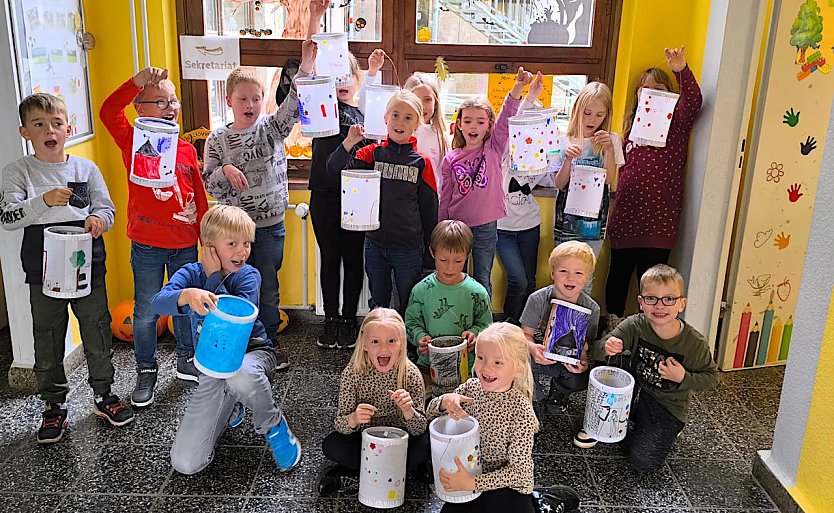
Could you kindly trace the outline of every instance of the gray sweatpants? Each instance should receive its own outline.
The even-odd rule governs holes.
[[[236,402],[240,402],[252,411],[255,428],[258,433],[264,434],[282,421],[282,414],[272,395],[271,385],[266,374],[277,365],[275,355],[271,350],[259,349],[245,354],[241,369],[229,379],[218,379],[201,374],[197,388],[190,400],[188,406],[179,426],[171,450],[171,465],[177,471],[184,474],[194,474],[201,471],[212,462],[217,441],[228,426],[229,418]]]

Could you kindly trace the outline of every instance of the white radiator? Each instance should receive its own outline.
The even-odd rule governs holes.
[[[324,315],[323,299],[319,272],[320,264],[320,252],[317,244],[316,247],[316,266],[314,271],[316,278],[316,293],[315,310],[317,315]],[[370,297],[367,275],[363,271],[364,281],[362,291],[360,295],[357,314],[363,316],[369,312],[368,304]],[[342,303],[342,290],[340,287],[340,311]],[[340,264],[340,275],[344,273],[343,267]]]

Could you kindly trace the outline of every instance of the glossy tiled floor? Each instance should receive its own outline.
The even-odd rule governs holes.
[[[160,376],[155,405],[138,413],[133,424],[121,429],[110,428],[91,414],[92,394],[86,382],[86,367],[79,368],[70,378],[72,389],[69,399],[71,429],[67,437],[56,446],[38,447],[34,440],[43,404],[35,397],[10,390],[5,380],[10,356],[8,328],[0,334],[0,511],[19,512],[144,512],[151,511],[192,512],[339,512],[370,511],[351,498],[318,499],[314,491],[315,477],[325,463],[319,443],[330,430],[337,400],[338,374],[349,359],[348,353],[318,350],[314,342],[317,325],[295,319],[281,337],[293,363],[289,370],[275,376],[273,391],[305,449],[301,466],[286,476],[277,472],[262,438],[254,432],[249,417],[239,428],[225,432],[212,465],[201,474],[186,477],[172,471],[167,454],[179,420],[193,387],[173,379],[171,338],[164,339],[160,346]],[[602,445],[590,450],[575,449],[570,442],[572,432],[580,426],[584,396],[576,393],[567,414],[546,417],[534,448],[537,485],[570,484],[581,493],[585,512],[690,512],[715,513],[776,511],[774,506],[749,473],[754,451],[770,447],[783,375],[782,367],[722,375],[722,383],[717,390],[697,395],[690,421],[665,465],[653,475],[641,477],[629,472],[618,446]],[[132,346],[118,342],[115,357],[117,376],[115,392],[126,398],[134,383]],[[409,482],[408,499],[401,511],[438,511],[440,505],[429,489]]]

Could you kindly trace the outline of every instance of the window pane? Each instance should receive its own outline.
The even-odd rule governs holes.
[[[258,38],[304,39],[307,35],[309,15],[309,0],[290,0],[286,6],[279,0],[203,0],[207,33],[214,32],[224,35],[235,35]],[[347,32],[349,40],[380,41],[382,29],[381,22],[382,0],[334,0],[324,17],[319,31],[336,32]]]
[[[221,81],[209,81],[209,89],[211,128],[213,130],[230,123],[234,120],[232,111],[227,105],[226,100],[225,83]],[[266,89],[265,97],[263,103],[264,108],[263,115],[273,114],[277,109],[275,98],[276,91],[278,86],[282,68],[266,67],[257,67],[256,69]],[[300,123],[296,123],[291,133],[284,141],[286,154],[291,158],[309,158],[312,153],[312,139],[301,136]]]
[[[583,47],[591,47],[592,22],[594,17],[594,0],[417,0],[417,42],[428,43],[495,45],[537,45]]]
[[[454,73],[450,75],[442,86],[441,101],[447,123],[451,123],[451,119],[462,102],[467,99],[485,95],[483,91],[494,91],[487,96],[497,113],[514,79],[514,75],[484,74],[458,74]],[[545,95],[550,89],[550,96],[544,98],[542,103],[546,107],[554,107],[558,109],[557,122],[560,129],[566,131],[572,105],[579,92],[587,82],[587,77],[583,75],[545,75]]]

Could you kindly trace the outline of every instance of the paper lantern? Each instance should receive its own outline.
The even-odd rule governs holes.
[[[545,120],[543,135],[545,139],[545,147],[548,166],[548,171],[559,171],[557,166],[561,164],[561,155],[567,142],[566,138],[557,125],[557,116],[558,110],[554,107],[549,108],[533,109],[524,113],[532,113],[544,116]]]
[[[584,431],[591,437],[601,442],[610,443],[621,441],[626,435],[628,419],[630,413],[632,396],[635,380],[627,371],[619,368],[607,366],[593,368],[590,374],[584,423]]]
[[[394,508],[403,505],[404,501],[408,444],[408,433],[401,429],[389,427],[369,427],[362,432],[362,443],[358,500],[364,505],[376,508]]]
[[[556,299],[551,300],[552,307],[544,338],[544,342],[547,348],[544,354],[548,359],[568,363],[572,365],[578,365],[581,359],[587,328],[590,322],[591,310],[574,304]]]
[[[176,180],[175,170],[179,130],[179,125],[175,122],[157,118],[141,117],[136,119],[134,123],[133,154],[130,177],[130,181],[142,186],[156,188],[162,188],[172,186]]]
[[[366,87],[366,97],[364,118],[365,136],[369,139],[384,139],[388,136],[387,126],[384,119],[385,112],[389,101],[401,88],[389,85],[370,85]]]
[[[317,43],[317,54],[315,64],[317,76],[330,76],[335,78],[337,87],[348,86],[352,84],[354,80],[350,67],[348,41],[347,33],[321,33],[312,35],[311,39]]]
[[[457,472],[455,458],[459,458],[468,472],[472,475],[478,475],[482,473],[480,448],[479,425],[477,420],[473,415],[457,420],[451,419],[447,414],[433,420],[429,426],[432,462],[436,495],[445,502],[460,503],[472,501],[479,496],[481,492],[447,492],[440,481],[439,470],[444,469],[450,472]]]
[[[331,77],[305,78],[296,79],[301,129],[303,135],[310,138],[328,137],[339,133],[339,118],[335,80]]]
[[[433,387],[433,393],[435,397],[451,391],[459,385],[468,379],[467,341],[462,338],[455,336],[433,338],[429,344],[430,374]]]
[[[571,171],[570,180],[568,187],[568,195],[566,200],[565,213],[595,219],[599,217],[606,176],[606,169],[592,166],[575,165]]]
[[[222,379],[230,378],[240,369],[258,312],[258,308],[248,300],[236,296],[226,295],[219,295],[216,309],[210,310],[206,316],[199,331],[199,336],[194,359],[194,364],[200,371],[209,376]]]
[[[379,171],[353,170],[344,170],[340,173],[342,177],[341,214],[341,227],[346,230],[355,231],[372,231],[380,228],[379,212],[381,175]]]
[[[546,120],[543,116],[536,114],[527,114],[509,118],[509,168],[511,173],[517,176],[529,176],[543,173],[547,170],[545,128]]]
[[[83,297],[89,295],[91,291],[92,252],[92,236],[81,227],[69,226],[55,226],[44,229],[43,258],[43,280],[42,291],[44,295],[56,298],[70,299]]]
[[[671,122],[679,95],[672,92],[642,88],[631,130],[629,134],[629,139],[638,144],[659,147],[665,147]]]

